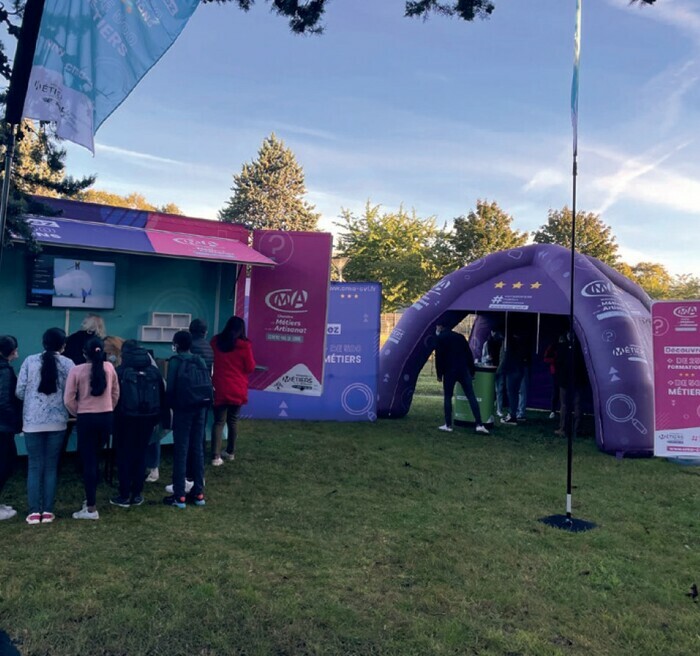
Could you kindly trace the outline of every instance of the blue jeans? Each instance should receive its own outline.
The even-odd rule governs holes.
[[[150,442],[146,451],[146,464],[145,462],[146,469],[155,469],[159,468],[161,457],[161,444],[160,440],[156,440],[158,441]]]
[[[192,410],[175,410],[173,414],[173,425],[172,429],[174,446],[173,477],[174,496],[179,497],[185,496],[185,478],[188,458],[191,464],[194,484],[191,492],[195,495],[203,493],[204,477],[204,451],[203,444],[204,438],[206,407]]]
[[[518,394],[518,398],[517,419],[524,419],[526,415],[527,400],[529,388],[529,367],[523,367],[522,378]]]
[[[500,373],[495,373],[495,387],[496,407],[497,413],[499,416],[503,414],[504,398],[504,387],[505,385],[504,374]]]
[[[63,447],[65,428],[59,431],[41,432],[28,432],[24,434],[28,457],[28,469],[27,486],[29,513],[53,512],[57,482],[58,461]]]

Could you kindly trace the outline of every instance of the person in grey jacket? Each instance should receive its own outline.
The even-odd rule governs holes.
[[[15,440],[15,434],[21,430],[21,404],[15,394],[17,379],[15,372],[10,363],[17,358],[18,343],[15,337],[3,334],[0,338],[0,493],[11,475],[17,455]],[[8,505],[0,504],[0,520],[10,519],[17,514],[16,510]]]

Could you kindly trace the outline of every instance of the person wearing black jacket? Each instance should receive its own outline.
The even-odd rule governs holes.
[[[138,345],[137,340],[127,340],[122,347],[122,362],[116,370],[121,389],[120,399],[115,411],[114,432],[119,480],[119,494],[110,500],[110,504],[122,507],[138,506],[143,503],[144,472],[146,461],[146,452],[154,429],[159,422],[166,428],[169,424],[169,412],[166,401],[165,386],[162,376],[146,350]],[[129,370],[159,385],[158,398],[158,408],[144,407],[144,414],[130,412],[125,405],[129,399],[129,395],[125,388],[131,382],[125,382],[125,375]]]
[[[436,326],[435,361],[437,379],[443,383],[445,424],[438,429],[452,432],[452,398],[456,383],[461,385],[469,403],[476,422],[476,433],[490,434],[483,424],[479,407],[473,388],[472,380],[475,374],[475,366],[472,352],[464,336],[451,330],[448,326],[439,324]]]
[[[10,363],[13,360],[17,358],[18,342],[12,335],[0,336],[0,493],[11,475],[17,455],[14,436],[20,431],[22,418],[21,405],[15,394],[17,377]],[[9,519],[17,514],[16,510],[10,506],[0,504],[0,520]]]

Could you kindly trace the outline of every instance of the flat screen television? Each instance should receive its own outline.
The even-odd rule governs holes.
[[[115,292],[116,268],[114,262],[85,260],[42,254],[37,257],[29,260],[26,301],[27,306],[38,307],[95,309],[115,309]]]

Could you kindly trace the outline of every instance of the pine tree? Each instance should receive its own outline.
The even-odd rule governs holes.
[[[296,160],[294,155],[274,133],[264,140],[255,161],[244,164],[240,173],[234,176],[233,195],[218,215],[221,221],[244,224],[250,229],[268,229],[306,231],[315,231],[320,214],[314,211],[314,207],[302,199],[306,192],[303,169]]]

